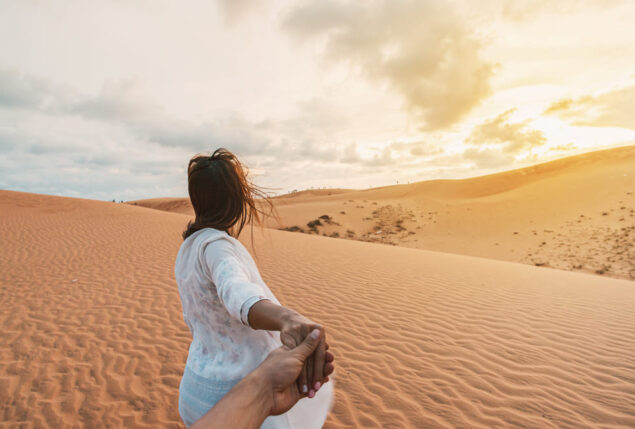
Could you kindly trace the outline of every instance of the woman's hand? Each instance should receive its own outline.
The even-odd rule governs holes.
[[[306,359],[299,377],[298,378],[298,392],[312,398],[317,390],[325,383],[327,375],[324,371],[327,357],[327,351],[328,347],[324,328],[319,324],[312,321],[296,312],[290,312],[281,319],[280,337],[282,344],[290,348],[294,348],[302,343],[311,332],[315,329],[319,330],[320,334],[320,341],[313,354]]]
[[[257,302],[250,307],[248,314],[248,323],[254,329],[262,329],[272,331],[279,331],[281,342],[289,348],[293,348],[302,343],[313,329],[318,329],[320,333],[320,342],[314,353],[306,360],[298,382],[298,390],[303,394],[313,398],[315,393],[326,380],[326,374],[324,374],[324,368],[327,356],[328,345],[325,338],[325,332],[323,327],[292,310],[274,303],[269,300],[265,299]]]
[[[304,366],[302,363],[312,356],[322,340],[320,330],[315,330],[310,332],[306,339],[296,347],[292,349],[284,345],[273,351],[263,363],[259,369],[264,371],[269,376],[272,393],[272,403],[270,411],[270,415],[277,415],[287,411],[300,399],[304,396],[298,388],[295,382]],[[327,381],[329,376],[334,370],[333,362],[334,358],[329,351],[326,355],[327,361],[324,366],[323,370]]]

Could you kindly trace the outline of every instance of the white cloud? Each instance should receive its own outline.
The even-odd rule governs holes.
[[[225,19],[225,22],[230,25],[234,24],[258,6],[264,6],[264,2],[256,0],[215,0],[218,6]]]
[[[514,157],[499,150],[495,149],[479,149],[472,147],[466,149],[463,153],[463,158],[467,160],[473,161],[478,168],[482,169],[499,168],[503,166],[508,166],[513,163]]]
[[[575,98],[567,98],[556,101],[545,110],[544,114],[551,115],[555,115],[576,125],[584,125],[600,127],[621,127],[635,130],[635,86],[628,86],[595,95],[586,95]]]
[[[625,1],[623,0],[604,0],[600,2],[592,0],[561,0],[557,1],[545,0],[504,0],[500,1],[494,1],[493,4],[499,7],[503,16],[511,20],[520,21],[531,18],[539,14],[552,14],[561,15],[569,13],[585,8],[609,8]]]
[[[489,144],[497,145],[497,151],[509,154],[515,154],[532,149],[534,147],[544,145],[548,141],[541,130],[529,128],[530,119],[518,122],[511,122],[510,117],[517,109],[510,109],[493,118],[485,121],[474,128],[466,140],[467,143],[478,145]],[[472,151],[471,156],[478,154]]]

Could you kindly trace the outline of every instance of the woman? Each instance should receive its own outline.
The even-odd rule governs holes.
[[[196,155],[188,163],[188,191],[195,214],[194,221],[188,223],[175,263],[175,275],[183,308],[183,315],[193,337],[179,390],[179,413],[188,427],[201,417],[236,384],[259,365],[271,351],[282,345],[293,347],[302,343],[315,327],[322,332],[320,344],[312,356],[307,360],[298,380],[298,390],[308,397],[284,414],[267,418],[261,428],[321,428],[332,404],[333,388],[324,372],[327,361],[332,361],[332,355],[328,352],[323,328],[302,315],[281,305],[262,279],[253,258],[237,238],[247,223],[258,223],[264,213],[253,199],[258,197],[273,210],[273,206],[260,189],[248,180],[241,163],[230,151],[220,148],[211,155]],[[270,331],[280,331],[279,336]]]

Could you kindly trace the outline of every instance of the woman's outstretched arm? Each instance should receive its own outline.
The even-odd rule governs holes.
[[[272,331],[280,331],[280,337],[283,344],[291,348],[295,347],[303,342],[313,329],[318,329],[320,333],[320,341],[314,353],[306,360],[298,381],[298,390],[311,398],[325,381],[324,367],[327,347],[324,328],[320,324],[316,323],[294,311],[265,299],[257,302],[250,307],[248,314],[249,325],[254,329],[260,329]]]

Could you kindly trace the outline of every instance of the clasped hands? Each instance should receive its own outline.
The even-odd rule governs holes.
[[[333,372],[333,356],[326,351],[327,346],[323,339],[323,332],[318,329],[312,329],[302,342],[293,348],[284,345],[272,351],[262,363],[236,385],[215,405],[200,419],[190,429],[212,429],[234,427],[249,429],[258,429],[269,415],[278,415],[286,412],[305,396],[298,387],[298,380],[308,358],[312,356],[315,365],[315,353],[321,343],[324,347],[325,363],[323,367],[324,382],[328,381],[328,375]]]
[[[329,346],[326,340],[326,336],[324,328],[319,324],[295,312],[289,312],[283,317],[280,330],[280,339],[283,345],[289,349],[292,349],[302,344],[309,334],[315,330],[319,331],[319,342],[317,346],[310,356],[305,360],[301,371],[297,381],[297,388],[300,395],[313,398],[318,390],[329,380],[329,376],[333,371],[334,368],[333,363],[334,357],[332,353],[328,351]]]

